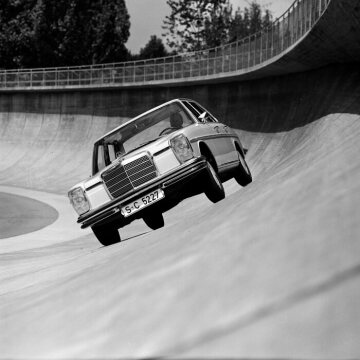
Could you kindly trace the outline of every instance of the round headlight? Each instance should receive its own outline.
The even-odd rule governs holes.
[[[194,157],[193,151],[190,143],[187,137],[182,134],[181,134],[171,139],[170,140],[170,145],[175,155],[181,164],[188,160]]]
[[[90,205],[82,188],[79,187],[72,190],[68,193],[68,196],[72,205],[77,213],[81,215],[89,211],[90,209]]]

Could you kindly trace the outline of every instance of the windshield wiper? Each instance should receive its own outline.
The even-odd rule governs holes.
[[[159,139],[158,137],[156,138],[155,138],[151,140],[147,141],[132,149],[125,154],[128,154],[142,147],[155,141]]]

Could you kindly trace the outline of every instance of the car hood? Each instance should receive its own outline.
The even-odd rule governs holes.
[[[141,147],[122,156],[121,158],[122,160],[126,160],[132,157],[136,156],[140,153],[144,152],[144,151],[148,152],[152,155],[156,154],[157,152],[169,147],[169,141],[174,135],[174,134],[180,132],[178,131],[177,131],[165,136],[163,136],[152,142],[144,145]]]

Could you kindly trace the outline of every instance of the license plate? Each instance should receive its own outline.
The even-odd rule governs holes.
[[[124,217],[127,217],[154,203],[160,200],[165,197],[164,193],[162,189],[158,189],[154,191],[145,195],[138,199],[121,208],[121,212]]]

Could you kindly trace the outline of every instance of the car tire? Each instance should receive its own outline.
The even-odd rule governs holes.
[[[115,244],[121,241],[120,235],[119,234],[118,229],[110,224],[109,224],[104,225],[91,227],[94,234],[98,240],[102,245],[107,246]]]
[[[156,214],[151,214],[143,216],[143,219],[146,225],[153,230],[156,230],[160,228],[164,227],[164,218],[162,213],[154,213]]]
[[[204,192],[207,197],[211,202],[216,203],[220,201],[225,198],[225,191],[222,183],[216,171],[209,161],[208,160],[207,165],[205,180],[205,188]]]
[[[246,186],[252,182],[252,176],[249,168],[243,155],[238,151],[239,163],[238,168],[237,166],[236,171],[234,177],[238,184],[242,186]]]

